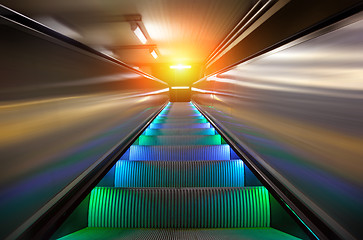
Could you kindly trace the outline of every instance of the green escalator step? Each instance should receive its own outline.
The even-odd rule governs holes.
[[[213,128],[192,128],[188,129],[180,128],[174,128],[172,129],[146,129],[144,133],[144,135],[152,136],[157,135],[215,135],[216,133],[215,129]]]
[[[149,129],[155,129],[172,128],[186,128],[184,129],[193,128],[211,128],[210,123],[186,123],[180,122],[182,123],[151,123],[149,127]]]
[[[239,240],[298,240],[298,238],[273,228],[249,228],[241,229],[237,228],[229,229],[195,229],[191,228],[187,229],[163,228],[159,229],[137,229],[131,228],[127,229],[119,228],[93,228],[89,227],[68,235],[59,240],[97,240],[101,239],[106,240],[127,240],[131,239],[148,240],[158,240],[181,239],[200,239]]]
[[[186,135],[182,136],[176,135],[175,136],[169,135],[154,136],[140,135],[138,145],[221,145],[221,136],[219,135]]]
[[[265,187],[224,188],[115,188],[97,187],[91,192],[88,222],[89,227],[135,228],[232,228],[255,227],[270,227],[270,209],[268,193]]]

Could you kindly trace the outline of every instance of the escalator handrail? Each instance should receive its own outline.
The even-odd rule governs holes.
[[[246,148],[243,144],[233,138],[231,133],[226,129],[223,126],[220,122],[207,112],[202,109],[197,103],[193,102],[194,105],[211,124],[238,156],[243,160],[246,165],[275,198],[280,204],[287,211],[312,239],[342,239],[339,235],[324,222],[299,199],[276,178],[263,166],[259,162]]]
[[[49,239],[73,211],[116,163],[118,160],[144,131],[150,124],[167,105],[167,103],[165,103],[152,115],[132,131],[112,149],[92,165],[68,185],[31,217],[21,225],[5,239]]]

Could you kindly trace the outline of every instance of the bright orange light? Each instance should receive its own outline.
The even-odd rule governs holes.
[[[177,65],[173,65],[169,67],[172,69],[189,69],[192,67],[190,65],[186,65],[179,64]]]
[[[187,86],[173,86],[175,87],[171,87],[171,89],[189,89],[189,87]]]

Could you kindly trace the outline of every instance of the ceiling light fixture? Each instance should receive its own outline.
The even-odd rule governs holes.
[[[156,60],[158,57],[158,53],[157,55],[156,49],[152,49],[151,51],[150,49],[150,53]]]
[[[134,33],[141,42],[142,44],[146,44],[147,40],[146,36],[145,35],[141,29],[138,24],[134,23],[135,24],[131,24],[131,28]]]
[[[192,67],[190,65],[186,65],[179,64],[177,65],[173,65],[169,67],[172,69],[189,69]]]
[[[175,87],[171,87],[171,89],[188,89],[191,87],[187,86],[173,86]]]

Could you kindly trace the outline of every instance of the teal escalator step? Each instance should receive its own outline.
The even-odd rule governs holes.
[[[270,227],[270,209],[268,193],[265,187],[226,188],[113,188],[97,187],[90,193],[90,199],[88,221],[88,227],[129,228],[233,228],[256,227]]]
[[[146,129],[144,133],[144,135],[152,136],[153,135],[215,135],[216,133],[215,129],[213,128],[192,128],[188,129],[182,128],[174,128],[172,129]]]
[[[158,115],[156,119],[172,119],[170,120],[176,119],[174,120],[183,119],[204,119],[206,118],[202,115],[194,116],[183,116],[185,117],[181,116],[162,116]]]
[[[184,118],[170,119],[160,119],[156,118],[152,123],[208,123],[207,119],[191,119],[187,118],[183,119]]]
[[[151,123],[149,127],[151,129],[155,129],[172,128],[211,128],[210,123]]]
[[[278,230],[271,228],[253,228],[241,229],[237,228],[225,229],[218,228],[212,229],[193,229],[186,228],[182,229],[168,228],[162,228],[158,229],[148,228],[137,229],[133,228],[94,228],[88,227],[68,235],[59,240],[100,240],[98,239],[107,240],[132,240],[136,239],[141,240],[159,240],[182,239],[207,239],[211,240],[215,239],[222,240],[266,240],[298,240],[298,238]]]
[[[173,160],[177,161],[186,160],[230,160],[230,149],[229,145],[223,144],[225,145],[197,146],[199,145],[191,146],[150,146],[132,145],[130,148],[129,160],[138,160],[161,161],[161,160],[168,161]]]
[[[121,160],[117,162],[115,172],[115,186],[118,187],[138,188],[151,187],[244,187],[244,164],[242,160],[220,161],[133,161]]]
[[[141,145],[221,145],[221,136],[219,135],[187,135],[181,136],[177,135],[173,136],[172,135],[166,136],[167,135],[158,136],[154,136],[140,135],[138,144]]]

